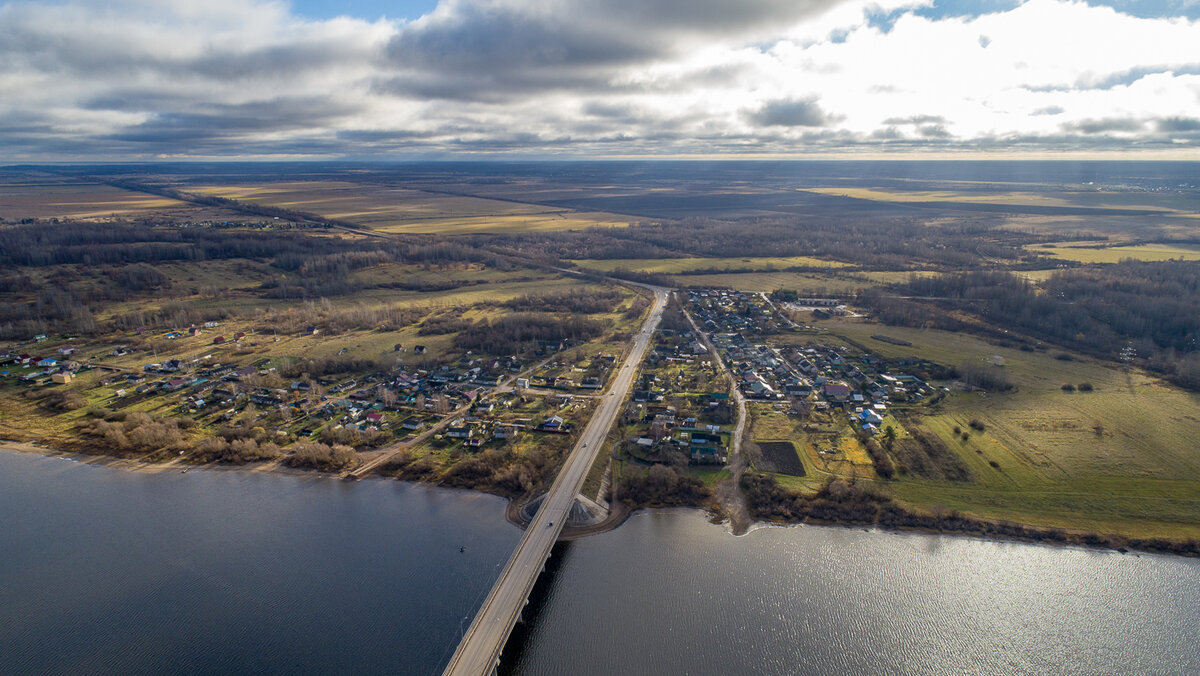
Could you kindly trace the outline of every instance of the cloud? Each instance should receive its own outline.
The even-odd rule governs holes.
[[[1164,132],[1187,132],[1200,131],[1200,119],[1194,118],[1176,117],[1172,117],[1156,121],[1156,126],[1159,131]]]
[[[1062,129],[1069,131],[1077,131],[1086,134],[1094,134],[1114,132],[1137,132],[1145,126],[1142,121],[1130,118],[1104,118],[1102,119],[1087,119],[1063,124]]]
[[[835,116],[831,116],[823,110],[815,99],[782,99],[767,102],[757,110],[746,114],[747,119],[753,124],[758,126],[797,127],[821,127],[840,119]]]
[[[912,125],[939,124],[947,122],[944,117],[935,115],[923,115],[915,115],[907,117],[891,117],[884,120],[884,124],[891,125]]]
[[[0,131],[7,160],[144,159],[155,155],[448,156],[469,153],[513,153],[550,155],[908,151],[925,149],[986,150],[1196,148],[1200,143],[1195,112],[1200,95],[1200,21],[1071,0],[987,0],[956,11],[926,0],[613,0],[445,0],[417,21],[310,20],[291,14],[287,2],[259,0],[61,0],[0,2]]]

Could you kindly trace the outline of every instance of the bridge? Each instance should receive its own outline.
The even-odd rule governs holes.
[[[645,354],[654,330],[661,319],[668,295],[668,289],[648,286],[654,293],[654,301],[649,315],[633,342],[612,382],[609,395],[601,397],[598,407],[564,464],[519,543],[462,639],[444,672],[446,676],[478,676],[492,673],[498,664],[500,655],[567,520],[568,513],[631,387],[637,368]]]

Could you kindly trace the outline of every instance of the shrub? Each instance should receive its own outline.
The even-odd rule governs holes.
[[[293,454],[287,458],[286,462],[289,466],[301,468],[311,468],[323,471],[338,471],[350,468],[358,463],[358,458],[353,449],[347,446],[339,445],[330,446],[322,443],[302,443],[295,444]]]
[[[207,462],[215,462],[233,464],[243,464],[274,459],[280,455],[280,451],[276,444],[269,442],[260,444],[253,439],[244,438],[235,439],[231,441],[221,437],[205,438],[192,448],[192,457],[197,460]]]
[[[981,432],[986,429],[985,424],[981,421],[977,419],[971,419],[968,424],[971,428]]]
[[[1075,391],[1075,386],[1068,383],[1061,386],[1062,391],[1070,393]]]
[[[87,405],[87,401],[76,391],[72,389],[60,389],[50,391],[41,401],[42,405],[54,411],[64,412],[76,410]]]
[[[1090,392],[1094,390],[1093,384],[1085,382],[1086,383],[1081,383],[1077,385],[1078,391],[1083,392]]]

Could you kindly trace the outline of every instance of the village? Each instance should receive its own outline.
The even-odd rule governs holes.
[[[426,345],[393,346],[396,356],[411,356],[407,364],[400,358],[394,368],[319,375],[299,372],[295,361],[263,355],[243,364],[224,351],[256,338],[241,331],[223,333],[219,322],[153,335],[156,344],[178,346],[170,358],[159,358],[159,350],[120,345],[87,346],[42,334],[19,346],[0,348],[0,383],[46,391],[68,384],[78,401],[67,410],[98,403],[107,410],[137,410],[184,417],[213,429],[260,428],[281,442],[309,438],[350,445],[360,450],[427,437],[434,447],[475,451],[512,442],[523,434],[568,435],[576,425],[585,421],[590,401],[604,388],[616,358],[611,353],[591,353],[569,341],[544,341],[524,359],[513,356],[492,358],[469,354],[445,362],[426,360]],[[140,356],[157,358],[134,367],[113,365],[114,359],[126,364]],[[317,328],[309,326],[302,334],[316,336]]]
[[[652,351],[647,357],[624,416],[614,458],[639,465],[665,464],[680,467],[721,467],[727,464],[738,414],[736,397],[748,402],[752,411],[767,411],[792,417],[798,436],[807,437],[825,467],[836,466],[838,460],[872,462],[863,454],[847,453],[841,437],[868,439],[877,435],[907,436],[895,413],[909,406],[936,399],[940,389],[925,382],[930,373],[938,374],[938,366],[917,358],[887,359],[845,343],[802,321],[794,306],[829,316],[852,313],[837,299],[807,299],[785,305],[787,312],[765,295],[705,287],[680,292],[681,308],[667,311]],[[798,458],[778,464],[802,468]],[[687,322],[683,309],[695,320],[697,331]],[[797,455],[792,444],[786,444],[788,454]],[[716,364],[710,343],[721,361]]]
[[[397,360],[393,368],[315,375],[300,371],[289,361],[262,355],[244,364],[221,350],[255,338],[212,322],[153,335],[159,345],[190,344],[170,358],[142,361],[140,368],[115,368],[110,360],[136,358],[136,349],[127,345],[105,346],[104,353],[40,335],[22,345],[0,350],[0,379],[38,388],[72,384],[80,374],[97,371],[89,403],[101,392],[107,409],[169,410],[212,428],[259,428],[283,443],[310,438],[366,450],[405,440],[442,456],[505,446],[525,434],[566,435],[585,420],[592,399],[602,395],[617,355],[585,350],[566,341],[542,342],[535,353],[521,357],[465,354],[445,362],[425,360],[426,345],[393,345]],[[834,299],[810,299],[800,303],[774,304],[767,295],[705,288],[680,291],[681,307],[669,311],[640,372],[623,417],[614,457],[640,465],[722,467],[727,463],[738,413],[734,396],[806,422],[812,418],[869,438],[898,423],[890,412],[894,406],[918,402],[937,393],[919,375],[928,364],[915,359],[884,361],[874,354],[822,338],[820,330],[797,320],[796,304],[817,312],[841,311],[846,307]],[[695,320],[699,333],[684,319],[683,307]],[[316,336],[317,327],[307,327],[301,334]],[[837,454],[836,443],[819,452]],[[711,343],[722,363],[714,363]]]

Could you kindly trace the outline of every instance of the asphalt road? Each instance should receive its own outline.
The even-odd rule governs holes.
[[[610,386],[609,393],[601,397],[596,412],[580,436],[516,549],[462,639],[444,673],[448,675],[480,675],[492,673],[500,654],[559,535],[575,497],[579,492],[593,462],[632,385],[635,373],[649,345],[654,330],[661,318],[670,290],[650,286],[656,296],[650,314],[634,340]]]

